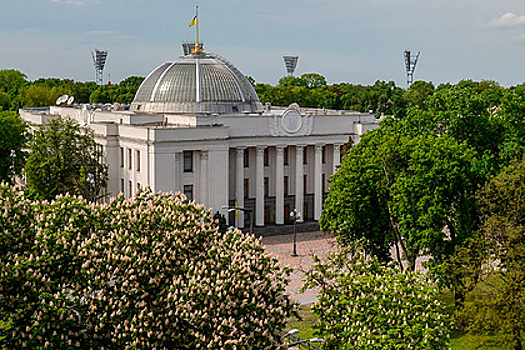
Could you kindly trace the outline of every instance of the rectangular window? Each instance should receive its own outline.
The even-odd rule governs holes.
[[[244,166],[245,168],[249,168],[250,164],[250,162],[249,149],[245,149],[244,152]]]
[[[324,146],[322,148],[322,164],[326,164],[326,148],[328,147]]]
[[[184,164],[184,172],[193,172],[193,151],[185,151],[183,152]]]
[[[290,148],[286,147],[284,149],[284,156],[283,154],[284,161],[284,165],[289,165],[289,149]]]
[[[246,198],[250,197],[250,193],[249,192],[250,188],[249,183],[249,179],[244,179],[244,195]]]
[[[308,180],[307,175],[304,175],[303,178],[303,192],[306,196],[308,187],[307,180]]]
[[[306,147],[304,147],[303,156],[303,164],[308,164],[308,148]]]
[[[284,176],[284,194],[286,197],[289,193],[289,178],[288,176]]]
[[[129,190],[129,195],[130,197],[133,196],[133,187],[132,182],[130,179],[128,182],[129,188],[128,186]]]
[[[124,148],[122,147],[120,147],[120,167],[123,168],[124,166]],[[122,189],[123,191],[123,188]]]
[[[325,174],[322,174],[322,193],[324,194],[326,191],[326,178]]]
[[[140,150],[136,150],[136,170],[139,171],[141,170],[141,163]]]
[[[267,206],[265,206],[264,211],[264,220],[265,224],[271,223],[270,222],[270,208]]]
[[[265,197],[269,196],[269,179],[270,178],[266,177],[264,179],[264,195]]]
[[[188,201],[192,201],[193,199],[193,185],[184,185],[183,192],[184,190],[184,195],[187,197]]]
[[[132,170],[132,150],[130,149],[128,149],[128,169]]]
[[[120,188],[120,190],[123,194],[125,191],[125,184],[124,179],[121,179]]]
[[[264,151],[264,166],[269,166],[270,161],[269,160],[269,148],[265,148]]]
[[[140,190],[141,186],[139,182],[137,182],[136,186],[138,192]]]

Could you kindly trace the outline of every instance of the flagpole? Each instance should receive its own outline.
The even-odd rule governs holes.
[[[197,53],[201,52],[199,41],[199,20],[198,11],[199,7],[197,4],[196,9],[196,40],[195,49],[195,53]]]

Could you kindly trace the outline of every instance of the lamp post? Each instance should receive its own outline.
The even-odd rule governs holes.
[[[239,210],[240,211],[245,211],[249,213],[250,219],[250,226],[249,233],[252,234],[254,233],[254,222],[253,209],[249,208],[234,206],[224,205],[220,208],[223,209],[228,210],[228,212]]]
[[[290,216],[294,223],[293,245],[293,251],[292,255],[293,257],[297,257],[298,256],[296,248],[296,223],[299,218],[300,220],[300,214],[297,210],[296,208],[290,212]]]

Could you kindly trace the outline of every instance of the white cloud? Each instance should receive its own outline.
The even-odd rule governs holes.
[[[513,38],[514,41],[521,42],[525,43],[525,34],[522,34]]]
[[[77,6],[86,5],[92,3],[98,3],[98,0],[52,0],[52,3],[68,5],[73,5]]]
[[[121,33],[117,31],[105,30],[91,30],[93,31],[89,31],[88,34],[97,35],[118,35]]]
[[[494,19],[486,25],[487,27],[498,28],[506,28],[525,25],[525,15],[517,15],[511,12],[508,12],[499,17]]]

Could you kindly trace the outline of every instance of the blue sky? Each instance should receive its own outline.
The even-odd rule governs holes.
[[[313,72],[321,74],[331,83],[343,81],[368,85],[378,80],[395,81],[398,86],[405,87],[404,49],[422,52],[414,76],[415,80],[455,83],[462,79],[495,80],[507,87],[525,82],[525,0],[270,0],[260,1],[238,0],[199,0],[201,37],[207,51],[216,53],[230,60],[246,75],[250,75],[258,82],[276,84],[285,73],[282,55],[289,54],[300,56],[296,75]],[[32,80],[41,77],[55,77],[86,81],[95,79],[90,52],[96,48],[110,51],[103,80],[119,81],[131,75],[146,75],[162,62],[174,59],[181,54],[180,42],[194,39],[194,28],[187,27],[195,12],[196,1],[168,0],[0,0],[0,69],[15,68],[25,73]]]

